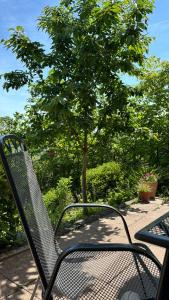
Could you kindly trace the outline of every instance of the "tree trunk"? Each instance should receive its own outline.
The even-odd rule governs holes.
[[[87,203],[87,191],[86,174],[87,168],[88,152],[88,147],[87,136],[87,132],[85,132],[84,135],[83,152],[83,157],[82,174],[82,198],[84,203]]]

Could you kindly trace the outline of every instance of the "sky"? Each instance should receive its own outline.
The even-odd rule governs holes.
[[[38,40],[43,44],[47,44],[48,40],[47,36],[36,29],[37,19],[41,13],[43,8],[48,5],[57,5],[59,0],[22,0],[0,0],[0,39],[9,37],[8,28],[14,28],[19,25],[23,26],[25,29],[25,33],[33,40]],[[155,7],[153,13],[149,17],[149,23],[148,34],[156,39],[151,44],[149,48],[149,55],[154,55],[161,58],[163,60],[169,60],[169,0],[155,0]],[[29,96],[26,86],[17,91],[11,90],[7,93],[2,87],[2,82],[0,82],[0,116],[12,116],[16,111],[22,113],[29,97]],[[16,60],[14,55],[10,51],[5,49],[1,44],[0,47],[0,74],[14,70],[21,69],[21,65],[19,61]]]

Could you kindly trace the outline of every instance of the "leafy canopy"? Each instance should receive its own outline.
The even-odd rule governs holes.
[[[50,50],[46,51],[44,46],[37,41],[33,42],[25,35],[23,28],[19,26],[11,30],[10,38],[1,42],[13,51],[16,56],[25,65],[25,70],[12,71],[4,74],[4,87],[7,91],[10,88],[18,89],[25,84],[29,85],[31,97],[27,112],[30,124],[37,138],[41,142],[48,140],[52,141],[61,134],[77,142],[83,154],[82,183],[83,190],[85,190],[86,173],[89,139],[99,134],[112,124],[116,123],[117,118],[124,116],[128,97],[132,91],[122,83],[121,73],[137,74],[138,66],[142,64],[150,39],[146,34],[148,15],[153,9],[153,0],[140,0],[136,2],[132,0],[99,1],[95,0],[62,0],[57,7],[45,7],[38,21],[38,27],[50,37]],[[110,129],[105,132],[112,132],[113,125]]]
[[[18,70],[10,72],[4,74],[4,87],[7,91],[10,88],[18,89],[25,84],[29,85],[31,92],[33,110],[30,115],[41,113],[40,127],[45,118],[45,130],[50,126],[56,128],[55,123],[59,120],[57,128],[62,127],[66,125],[75,128],[92,131],[96,127],[102,127],[104,123],[113,110],[122,110],[126,102],[128,92],[127,88],[123,85],[119,75],[123,72],[134,74],[137,72],[137,66],[143,62],[144,54],[147,50],[150,39],[146,34],[148,14],[152,12],[153,1],[147,0],[140,0],[136,2],[131,0],[104,1],[90,0],[62,0],[59,6],[55,7],[45,7],[42,14],[39,19],[38,24],[39,29],[44,31],[49,35],[51,43],[49,52],[45,51],[45,47],[37,41],[33,42],[26,36],[22,27],[18,26],[14,29],[10,29],[11,34],[9,39],[1,41],[6,47],[12,49],[16,56],[25,65],[25,70]],[[72,134],[76,132],[71,129]],[[98,114],[95,113],[97,108]],[[55,124],[51,122],[53,119]]]

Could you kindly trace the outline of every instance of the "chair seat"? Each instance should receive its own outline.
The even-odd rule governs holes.
[[[66,300],[70,299],[99,300],[104,299],[113,300],[125,300],[125,294],[127,292],[133,295],[139,295],[131,300],[155,298],[159,279],[159,271],[154,265],[150,259],[141,255],[128,252],[118,252],[85,252],[75,253],[68,255],[61,265],[53,290],[55,299]],[[136,267],[136,260],[138,265],[138,270]]]

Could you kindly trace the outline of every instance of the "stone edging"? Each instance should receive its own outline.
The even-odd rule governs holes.
[[[29,248],[29,246],[27,245],[23,246],[22,246],[12,250],[10,250],[0,254],[0,261],[2,261],[6,259],[16,255],[23,252],[28,250]]]

